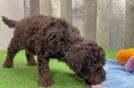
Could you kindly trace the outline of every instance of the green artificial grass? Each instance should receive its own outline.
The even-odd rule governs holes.
[[[38,78],[37,71],[37,67],[35,66],[28,66],[26,65],[26,61],[24,53],[24,51],[19,52],[16,56],[14,62],[14,67],[9,69],[3,68],[2,66],[5,59],[6,53],[6,51],[0,51],[0,88],[44,88],[39,86],[38,85],[38,81],[37,83]],[[74,76],[74,73],[69,69],[67,65],[63,63],[56,60],[51,60],[50,64],[50,68],[52,73],[52,77],[55,82],[52,86],[48,88],[90,88],[86,83],[76,76]],[[106,51],[107,54],[106,54],[108,58],[114,58],[116,51],[115,51],[108,49]]]
[[[115,56],[117,52],[117,51],[109,49],[107,49],[105,50],[107,59],[111,59],[115,58]]]

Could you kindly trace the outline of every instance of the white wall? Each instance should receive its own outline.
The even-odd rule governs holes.
[[[6,16],[6,17],[18,20],[23,18],[24,17],[24,13],[23,0],[0,0],[0,16],[2,16]],[[6,49],[9,43],[11,38],[12,38],[13,34],[13,29],[10,29],[2,22],[1,17],[0,18],[0,50],[5,49]]]

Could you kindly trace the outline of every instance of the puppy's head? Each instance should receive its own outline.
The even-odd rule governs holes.
[[[70,51],[66,54],[67,62],[72,70],[74,70],[77,75],[82,78],[89,84],[96,85],[94,84],[99,84],[104,81],[106,76],[105,71],[103,67],[105,63],[105,55],[104,50],[95,43],[96,42],[88,41],[90,42],[85,42],[81,44],[77,45],[76,45],[70,49]]]

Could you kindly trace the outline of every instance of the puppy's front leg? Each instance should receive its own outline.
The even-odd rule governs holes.
[[[43,55],[39,55],[38,58],[38,64],[39,78],[39,85],[47,87],[52,85],[54,83],[52,79],[51,80],[51,75],[49,69],[49,58],[47,56]]]

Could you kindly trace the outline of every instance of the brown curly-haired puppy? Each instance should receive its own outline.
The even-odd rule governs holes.
[[[49,86],[53,84],[53,79],[52,81],[50,73],[49,64],[50,58],[56,58],[68,64],[71,69],[76,73],[76,75],[82,78],[89,84],[99,84],[105,80],[105,76],[106,76],[103,66],[105,63],[105,54],[103,49],[94,42],[92,41],[84,40],[82,36],[80,34],[77,28],[68,23],[64,20],[59,18],[55,18],[50,16],[44,16],[40,15],[38,16],[28,17],[19,21],[17,21],[11,20],[3,16],[3,22],[12,28],[15,28],[14,35],[12,39],[8,48],[7,56],[4,65],[4,67],[9,68],[13,66],[13,59],[16,53],[20,50],[24,49],[26,50],[26,54],[27,60],[29,65],[33,65],[36,64],[35,59],[34,61],[33,55],[37,55],[38,66],[39,80],[39,84],[43,86]]]

